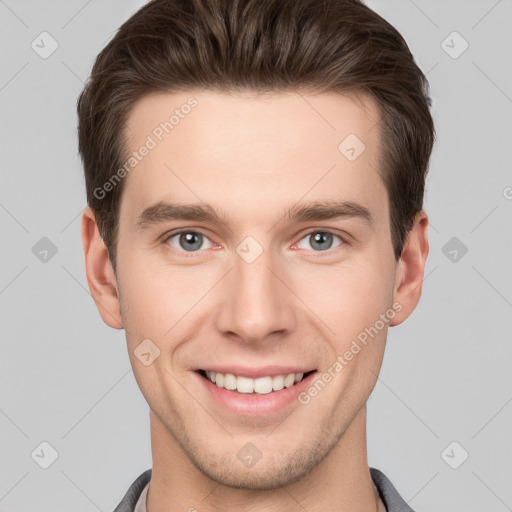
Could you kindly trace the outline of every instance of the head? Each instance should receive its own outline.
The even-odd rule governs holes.
[[[88,205],[82,227],[89,287],[106,324],[125,329],[135,377],[151,409],[152,418],[200,471],[222,483],[249,488],[268,488],[298,479],[329,455],[362,409],[375,383],[382,360],[388,327],[403,322],[417,306],[427,251],[427,217],[422,208],[426,173],[435,136],[427,82],[398,31],[359,1],[158,0],[149,2],[124,24],[98,57],[78,103],[79,149],[84,165]],[[290,404],[259,416],[226,409],[209,395],[203,370],[228,370],[236,367],[258,369],[276,367],[313,372]],[[254,445],[262,457],[255,466],[226,470],[240,461],[239,450]],[[141,346],[153,354],[148,366],[139,360]]]

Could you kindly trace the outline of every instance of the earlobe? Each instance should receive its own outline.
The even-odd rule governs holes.
[[[109,258],[107,249],[100,235],[95,219],[94,213],[90,207],[86,207],[82,215],[82,229],[81,234],[85,260],[85,265],[88,284],[93,299],[104,322],[111,327],[117,329],[122,329],[124,326],[121,311],[118,293],[118,287],[111,263]]]
[[[401,306],[401,310],[398,312],[390,323],[390,325],[398,325],[408,318],[417,306],[421,295],[425,266],[429,250],[428,235],[428,217],[425,211],[421,210],[416,216],[412,227],[408,235],[399,261],[396,269],[393,299],[393,303],[398,302]]]

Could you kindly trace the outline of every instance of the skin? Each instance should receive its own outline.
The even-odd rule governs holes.
[[[260,96],[193,90],[184,92],[146,96],[133,107],[126,129],[130,149],[137,150],[156,126],[193,96],[199,103],[125,178],[121,204],[116,275],[113,270],[90,208],[86,208],[81,221],[88,284],[103,320],[114,329],[124,328],[134,375],[150,408],[153,473],[147,500],[148,512],[198,510],[295,511],[302,507],[310,512],[323,510],[358,511],[377,510],[378,498],[369,473],[366,448],[366,402],[375,384],[383,358],[388,326],[403,323],[419,302],[428,249],[426,212],[417,215],[398,263],[393,256],[387,193],[379,173],[380,138],[378,104],[366,95],[275,93]],[[401,311],[305,406],[297,401],[276,413],[250,417],[226,411],[211,399],[194,370],[212,364],[234,364],[246,366],[294,365],[327,371],[363,329],[371,326],[398,302]],[[144,209],[160,201],[209,204],[229,218],[226,225],[211,221],[170,219],[143,229],[136,228],[137,217]],[[292,222],[282,215],[284,208],[321,201],[349,201],[366,207],[372,216],[372,224],[358,217]],[[200,250],[187,252],[171,234],[180,227],[206,236]],[[356,134],[366,148],[356,160],[350,162],[337,148],[347,134]],[[254,237],[264,251],[253,263],[247,263],[235,250],[246,236]],[[144,339],[150,339],[160,349],[160,356],[146,367],[133,352]],[[263,455],[253,467],[247,467],[236,457],[239,450],[250,441]],[[323,251],[312,245],[311,231],[333,232],[332,247]]]

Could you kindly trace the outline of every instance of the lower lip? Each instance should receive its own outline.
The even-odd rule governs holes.
[[[269,415],[282,409],[294,402],[299,403],[297,396],[311,385],[318,372],[313,372],[299,382],[288,388],[284,388],[278,391],[273,391],[267,394],[247,393],[241,393],[223,388],[218,387],[210,381],[197,372],[194,372],[199,379],[216,402],[224,408],[238,415],[254,416]]]

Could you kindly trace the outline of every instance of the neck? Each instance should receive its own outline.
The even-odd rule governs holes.
[[[239,489],[220,484],[202,473],[190,461],[174,438],[154,414],[150,413],[153,466],[152,476],[147,498],[147,512],[166,512],[170,510],[180,510],[192,512],[234,511],[243,510],[249,512],[258,511],[263,512],[307,510],[311,512],[330,510],[340,512],[360,512],[376,511],[378,504],[378,493],[372,481],[367,461],[366,440],[366,407],[363,405],[339,441],[323,460],[306,476],[297,481],[276,489],[260,490]]]

